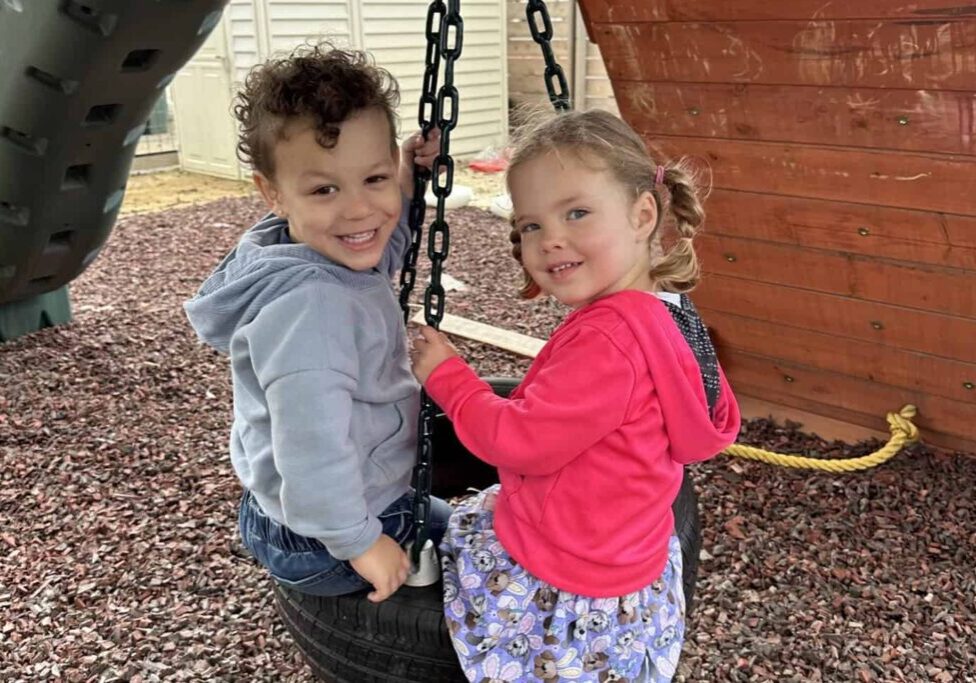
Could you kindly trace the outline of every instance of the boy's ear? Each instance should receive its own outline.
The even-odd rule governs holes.
[[[635,224],[636,237],[638,242],[646,241],[651,236],[658,221],[658,214],[657,203],[653,195],[650,191],[644,191],[637,199],[634,206],[635,218],[634,224]]]
[[[279,192],[273,181],[269,179],[259,172],[255,171],[252,176],[253,181],[270,211],[283,218],[287,218],[284,214],[281,206]]]

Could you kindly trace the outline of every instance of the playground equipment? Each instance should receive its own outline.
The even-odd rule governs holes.
[[[191,2],[130,2],[126,0],[0,0],[0,189],[0,342],[71,319],[67,285],[93,262],[108,237],[118,215],[137,142],[162,91],[218,23],[227,0],[195,0]]]
[[[95,260],[117,218],[138,139],[160,93],[218,23],[226,0],[133,3],[122,0],[0,0],[0,52],[6,67],[0,75],[0,342],[71,318],[66,285]],[[275,586],[279,612],[318,676],[331,681],[454,681],[460,672],[444,623],[440,585],[405,589],[378,606],[357,595],[334,598],[311,597]],[[438,206],[428,234],[433,274],[424,296],[426,320],[436,326],[444,313],[444,290],[439,280],[450,242],[445,210],[454,180],[449,138],[460,112],[460,96],[453,84],[453,67],[462,50],[463,29],[458,0],[434,0],[428,13],[426,67],[419,119],[425,133],[435,125],[441,130],[441,149],[432,173],[416,169],[416,187],[409,217],[415,234],[401,276],[401,301],[406,319],[421,245],[425,190],[429,180]],[[494,470],[467,453],[435,406],[425,397],[421,420],[421,442],[413,481],[418,493],[414,511],[418,554],[424,543],[431,490],[443,496],[462,494],[467,487],[493,484]],[[686,478],[674,506],[678,534],[682,540],[686,602],[691,607],[701,539],[697,503],[691,481]],[[518,380],[492,380],[497,392],[507,394]],[[446,455],[435,478],[431,463],[434,451]]]
[[[801,2],[774,8],[756,1],[717,5],[666,0],[580,0],[589,33],[603,53],[622,114],[653,145],[708,160],[715,182],[702,249],[709,274],[695,299],[720,341],[722,360],[738,393],[871,427],[892,405],[916,404],[927,439],[937,444],[973,451],[972,425],[976,414],[976,296],[972,276],[976,266],[976,151],[971,74],[976,67],[976,13],[965,8],[947,9],[931,0],[846,7]],[[0,0],[0,299],[0,342],[71,317],[66,286],[96,258],[115,221],[139,134],[161,90],[216,26],[226,0],[131,2],[117,0]],[[320,675],[337,680],[455,680],[436,588],[409,589],[378,608],[354,596],[328,601],[277,590],[281,614]],[[490,483],[490,474],[461,449],[433,405],[426,405],[418,471],[418,519],[425,520],[424,493],[445,495]],[[446,78],[439,88],[436,66],[451,68],[461,52],[463,34],[458,2],[434,1],[428,20],[426,66],[420,120],[448,130],[460,112],[460,97]],[[437,281],[450,244],[443,204],[452,183],[448,133],[436,165],[437,218],[429,231],[434,277],[424,299],[429,323],[443,315],[444,294]],[[698,538],[697,505],[688,481],[674,506],[685,553],[687,592],[693,591]],[[568,106],[567,88],[547,43],[553,32],[537,0],[529,3],[530,27],[542,46],[550,95],[558,109]],[[861,464],[875,464],[917,436],[912,408],[889,414],[893,444]],[[418,229],[402,285],[410,285],[422,238]],[[434,451],[461,469],[431,465]],[[411,212],[418,228],[424,212],[415,205]]]
[[[976,286],[976,115],[976,10],[933,0],[845,3],[739,1],[732,3],[673,0],[580,0],[589,36],[599,45],[621,114],[653,147],[706,160],[714,178],[705,231],[698,243],[707,275],[695,293],[695,302],[713,332],[721,360],[739,397],[881,430],[881,416],[906,403],[918,408],[914,421],[928,443],[964,451],[976,451]]]

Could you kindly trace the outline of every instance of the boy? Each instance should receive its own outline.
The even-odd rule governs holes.
[[[419,388],[410,372],[402,314],[390,281],[409,243],[405,204],[413,189],[413,162],[430,167],[440,144],[436,130],[426,143],[418,132],[397,149],[395,110],[399,97],[395,80],[363,53],[324,46],[302,46],[288,57],[257,66],[249,75],[233,111],[240,124],[239,156],[252,165],[254,182],[272,213],[248,230],[184,309],[202,341],[230,355],[235,410],[230,445],[232,464],[245,489],[238,518],[244,544],[278,582],[308,594],[341,595],[372,586],[370,601],[386,600],[405,581],[410,562],[400,545],[412,537],[410,474],[416,453]],[[438,544],[451,510],[445,502],[432,499],[431,538]]]

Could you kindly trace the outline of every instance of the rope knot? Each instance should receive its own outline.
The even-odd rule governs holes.
[[[907,404],[897,413],[887,413],[887,419],[892,436],[902,435],[910,442],[916,442],[919,438],[919,433],[918,429],[911,420],[917,413],[916,407],[911,404]]]

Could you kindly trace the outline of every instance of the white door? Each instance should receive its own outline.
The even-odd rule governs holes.
[[[226,16],[219,23],[195,56],[179,71],[172,85],[172,92],[181,164],[184,170],[237,179],[241,178],[241,169],[236,157],[236,124],[231,113],[230,66],[228,54]]]

